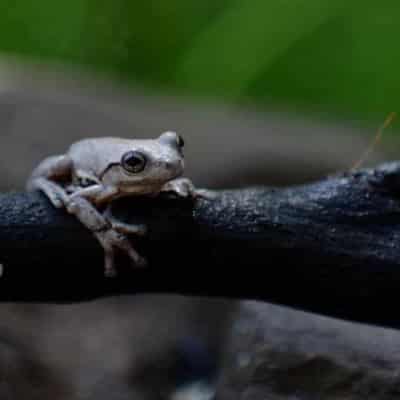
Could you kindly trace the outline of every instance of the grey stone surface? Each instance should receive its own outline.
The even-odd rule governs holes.
[[[400,398],[400,331],[387,329],[337,320],[264,303],[252,302],[243,302],[233,327],[217,389],[216,400],[315,400],[319,399],[330,400],[342,399],[351,400],[392,400]]]

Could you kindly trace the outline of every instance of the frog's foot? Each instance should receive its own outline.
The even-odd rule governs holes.
[[[215,193],[209,190],[203,189],[197,189],[193,184],[191,180],[187,178],[178,178],[168,182],[162,187],[161,192],[169,192],[173,193],[179,197],[186,197],[211,199],[215,199]]]
[[[122,223],[109,221],[107,215],[102,215],[89,201],[84,198],[79,196],[75,196],[68,201],[67,208],[68,212],[72,214],[87,228],[93,233],[103,248],[105,256],[104,272],[106,276],[116,276],[115,259],[115,250],[119,250],[126,254],[133,262],[136,267],[142,267],[146,264],[145,259],[141,257],[133,247],[126,235],[127,232],[132,233],[142,233],[142,225],[136,226]]]
[[[67,204],[69,196],[68,195],[61,186],[43,177],[39,177],[32,180],[29,184],[29,190],[38,190],[44,193],[48,198],[55,208],[62,208]]]
[[[127,237],[114,229],[111,228],[103,231],[94,232],[95,237],[96,237],[102,246],[104,250],[105,261],[104,266],[104,273],[106,277],[112,277],[117,275],[117,271],[115,265],[115,249],[122,250],[133,262],[135,267],[146,267],[146,260],[138,254],[131,244]]]

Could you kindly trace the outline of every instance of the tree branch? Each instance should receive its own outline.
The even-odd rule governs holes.
[[[54,209],[43,195],[36,193],[14,193],[0,195],[0,262],[5,267],[0,281],[0,301],[44,301],[61,302],[78,301],[115,294],[146,292],[159,292],[260,299],[349,319],[399,327],[400,318],[396,308],[400,293],[400,163],[389,163],[374,169],[368,169],[333,177],[311,184],[282,189],[270,188],[256,188],[220,191],[215,200],[189,200],[158,198],[127,198],[116,203],[114,213],[122,220],[148,224],[149,232],[145,238],[133,238],[140,253],[147,258],[149,266],[143,270],[132,269],[124,257],[119,260],[120,275],[115,279],[103,278],[103,251],[90,233],[64,211]]]

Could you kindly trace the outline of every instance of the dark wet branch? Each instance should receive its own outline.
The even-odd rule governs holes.
[[[119,264],[120,274],[116,279],[103,278],[103,252],[93,237],[72,217],[52,208],[47,199],[38,193],[4,194],[0,196],[0,260],[5,269],[0,282],[0,300],[7,300],[64,302],[84,300],[108,295],[141,292],[174,293],[260,299],[349,319],[399,327],[400,315],[397,309],[400,297],[400,163],[390,163],[377,168],[329,178],[312,184],[284,189],[263,188],[221,191],[215,200],[199,200],[195,202],[175,199],[126,199],[116,204],[116,214],[125,221],[146,223],[150,229],[147,237],[140,240],[133,238],[139,250],[148,260],[149,266],[142,270],[133,270],[122,256]]]

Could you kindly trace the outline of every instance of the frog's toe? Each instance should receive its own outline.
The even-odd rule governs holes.
[[[179,197],[191,197],[195,194],[196,190],[192,182],[187,178],[178,178],[165,184],[163,188],[162,187],[162,192],[170,192],[174,194]]]
[[[54,197],[50,199],[50,200],[52,204],[55,208],[63,208],[64,206],[64,204],[61,199],[55,196]]]
[[[139,256],[139,257],[135,262],[135,267],[141,268],[145,268],[147,265],[147,260],[143,257]]]
[[[115,268],[105,268],[104,271],[104,276],[107,278],[112,278],[116,276],[117,276],[117,272]]]
[[[148,230],[146,225],[142,224],[140,225],[135,225],[136,234],[142,236],[146,235]]]
[[[147,233],[147,229],[145,225],[125,224],[127,223],[120,222],[109,218],[108,220],[114,230],[122,234],[130,235],[130,234],[142,236],[146,234]]]
[[[125,249],[129,258],[133,261],[133,264],[135,268],[142,268],[146,267],[147,264],[146,259],[139,255],[136,250],[132,247],[130,247]]]

